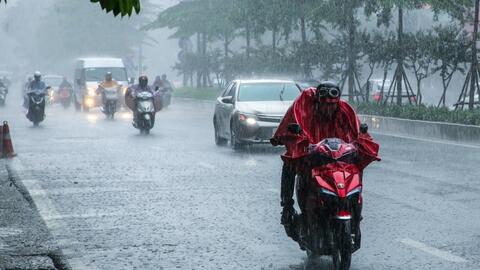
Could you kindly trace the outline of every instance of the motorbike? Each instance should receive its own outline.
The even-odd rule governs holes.
[[[8,91],[9,90],[5,87],[0,87],[0,106],[4,106],[6,102],[6,98]]]
[[[139,129],[141,134],[149,134],[154,125],[155,119],[154,96],[151,92],[147,91],[143,91],[135,94],[135,110],[136,108],[134,123],[135,128]]]
[[[167,108],[171,103],[171,95],[172,97],[171,91],[172,93],[171,88],[166,87],[166,88],[161,89],[162,95],[162,108]]]
[[[60,88],[58,91],[57,96],[58,94],[58,103],[59,101],[66,110],[71,104],[72,99],[71,95],[72,89],[70,88]]]
[[[335,270],[346,270],[350,268],[352,254],[360,248],[361,242],[360,226],[362,203],[362,173],[356,165],[357,155],[356,147],[337,138],[328,138],[315,145],[311,145],[308,149],[309,154],[305,161],[306,173],[296,175],[296,198],[302,213],[296,217],[295,227],[297,231],[298,241],[302,249],[306,250],[309,258],[319,256],[331,256]]]
[[[103,107],[102,108],[102,112],[106,115],[107,119],[114,119],[114,114],[116,113],[117,109],[117,105],[118,103],[121,86],[107,88],[100,86],[101,90]]]
[[[39,90],[34,91],[27,94],[29,102],[28,103],[28,108],[27,117],[32,123],[33,121],[34,126],[38,126],[40,122],[44,121],[45,115],[45,91]]]

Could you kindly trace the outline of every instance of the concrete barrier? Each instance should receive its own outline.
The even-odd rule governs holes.
[[[445,140],[480,145],[480,126],[467,125],[447,123],[411,120],[396,118],[367,115],[360,115],[362,122],[369,124],[369,130],[373,132],[379,132],[387,134],[398,135],[426,139]]]

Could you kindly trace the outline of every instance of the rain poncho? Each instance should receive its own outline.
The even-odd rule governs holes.
[[[349,143],[354,143],[358,149],[359,159],[358,167],[361,171],[369,164],[376,160],[381,160],[378,156],[379,146],[368,133],[364,134],[360,133],[360,122],[354,110],[347,102],[340,100],[338,104],[338,110],[332,120],[327,121],[318,116],[317,105],[317,100],[315,96],[316,88],[308,88],[297,98],[293,105],[289,108],[273,138],[278,143],[286,146],[287,150],[282,157],[285,163],[300,169],[303,157],[307,155],[307,149],[310,144],[315,144],[326,138],[339,138]],[[296,123],[301,127],[302,131],[299,135],[291,133],[288,129],[288,125]]]
[[[162,102],[160,93],[157,91],[152,90],[151,86],[147,86],[143,89],[140,85],[136,84],[137,85],[133,85],[128,88],[125,94],[125,103],[130,110],[135,111],[135,97],[136,93],[140,92],[145,91],[151,92],[154,96],[154,107],[156,112],[160,111],[162,108]]]

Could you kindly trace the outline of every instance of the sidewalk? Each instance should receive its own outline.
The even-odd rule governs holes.
[[[38,213],[28,194],[19,180],[15,179],[15,175],[9,175],[7,168],[8,161],[4,160],[0,160],[0,270],[6,270],[10,269],[21,270],[25,269],[32,270],[57,270],[63,268],[58,264],[60,254],[44,222]]]

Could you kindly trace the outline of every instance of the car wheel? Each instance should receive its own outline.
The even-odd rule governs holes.
[[[228,142],[228,140],[224,138],[222,138],[219,134],[218,126],[216,122],[216,120],[214,120],[214,126],[215,144],[218,146],[225,146]]]
[[[236,131],[232,123],[230,130],[231,137],[230,140],[230,146],[235,150],[239,150],[243,148],[244,144],[238,141],[236,134]]]

